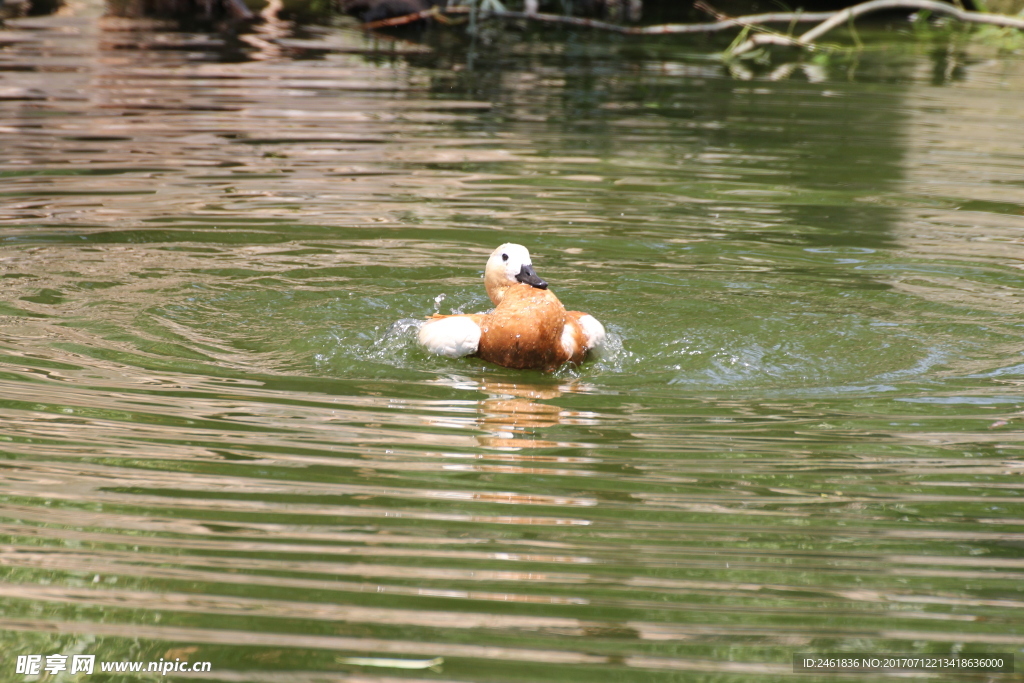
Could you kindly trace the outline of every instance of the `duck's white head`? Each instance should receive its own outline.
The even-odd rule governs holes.
[[[485,269],[485,286],[488,294],[495,306],[500,302],[509,287],[519,284],[524,284],[540,289],[546,289],[548,284],[536,274],[533,268],[529,251],[521,245],[510,243],[506,243],[494,250],[488,260]]]

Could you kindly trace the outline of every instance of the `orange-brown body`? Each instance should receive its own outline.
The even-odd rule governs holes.
[[[605,336],[604,327],[592,316],[576,311],[568,311],[533,270],[528,251],[520,245],[508,243],[501,246],[492,253],[485,270],[484,281],[488,296],[496,306],[491,312],[465,315],[436,315],[419,330],[419,342],[432,352],[450,357],[473,355],[505,367],[520,369],[536,368],[552,371],[567,362],[578,364],[584,361],[589,351],[600,345]]]
[[[585,332],[577,320],[585,314],[577,311],[567,311],[557,297],[548,289],[538,289],[525,284],[517,284],[507,288],[499,304],[491,312],[469,315],[481,328],[479,347],[475,355],[487,361],[506,367],[520,369],[538,368],[551,371],[568,362],[579,364],[585,359],[587,351]],[[568,325],[569,345],[563,343],[563,336]],[[452,317],[435,315],[434,318]]]

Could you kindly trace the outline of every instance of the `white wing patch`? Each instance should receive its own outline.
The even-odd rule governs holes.
[[[478,350],[481,334],[481,330],[478,324],[468,317],[462,315],[428,321],[420,329],[418,335],[419,343],[432,353],[452,358],[456,358],[473,354]]]
[[[576,343],[575,336],[573,333],[573,325],[568,320],[564,326],[560,341],[563,349],[567,356],[572,357],[576,349]]]
[[[602,344],[606,336],[606,332],[604,326],[595,318],[588,314],[580,317],[578,321],[583,329],[586,339],[586,345],[588,349],[598,349]]]

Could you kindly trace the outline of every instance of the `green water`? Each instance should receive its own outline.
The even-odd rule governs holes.
[[[975,44],[919,45],[883,34],[857,59],[731,69],[711,58],[704,42],[645,44],[587,36],[457,46],[367,37],[348,29],[292,30],[276,23],[236,43],[99,22],[82,7],[66,16],[25,19],[0,32],[0,572],[0,680],[415,681],[826,681],[836,676],[792,673],[795,653],[1020,653],[1024,645],[1024,412],[1024,305],[1024,61]],[[548,374],[429,356],[415,345],[415,322],[431,314],[486,310],[481,274],[488,252],[507,240],[528,246],[538,272],[569,307],[590,312],[609,328],[609,350],[593,363]],[[95,654],[97,673],[30,678],[15,672],[16,655]],[[210,661],[203,675],[99,674],[99,661]],[[1019,680],[1020,675],[938,672],[930,680]],[[890,680],[896,673],[848,674],[843,680]]]

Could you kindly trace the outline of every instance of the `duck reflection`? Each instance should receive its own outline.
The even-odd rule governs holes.
[[[563,442],[536,438],[537,430],[563,425],[598,425],[598,415],[592,412],[566,410],[551,401],[569,393],[586,393],[592,389],[584,383],[574,381],[556,384],[537,384],[525,382],[510,382],[463,378],[441,378],[437,381],[464,389],[472,389],[488,396],[478,402],[475,426],[485,433],[477,437],[478,445],[492,449],[520,449],[563,447],[587,447],[588,444]]]

